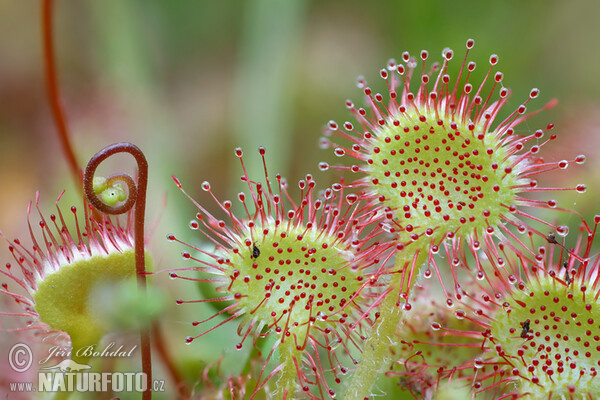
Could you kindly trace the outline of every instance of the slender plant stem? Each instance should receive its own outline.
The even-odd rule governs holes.
[[[159,322],[154,321],[151,326],[152,332],[152,339],[155,349],[166,368],[172,380],[175,384],[180,398],[186,400],[189,396],[189,390],[176,367],[176,366],[169,354],[161,329]]]
[[[145,245],[144,234],[145,210],[148,175],[148,163],[142,151],[136,146],[130,143],[116,143],[106,147],[93,156],[86,167],[84,178],[84,191],[89,202],[99,211],[110,214],[119,214],[129,211],[135,203],[134,226],[135,255],[138,289],[142,295],[146,295]],[[107,158],[118,153],[129,153],[136,159],[138,170],[138,181],[137,188],[132,178],[125,174],[113,175],[108,180],[120,180],[128,184],[129,196],[124,205],[110,206],[103,203],[96,195],[93,188],[93,178],[98,165]],[[146,389],[143,393],[142,400],[149,400],[152,396],[152,374],[150,330],[145,327],[140,330],[141,346],[142,369],[146,376]]]
[[[400,293],[409,293],[416,280],[420,267],[427,258],[428,252],[423,250],[421,239],[410,245],[409,249],[398,253],[395,263],[395,270],[404,272],[394,274],[389,284],[392,289],[381,305],[379,317],[372,329],[371,333],[364,347],[361,360],[351,380],[344,398],[348,400],[362,400],[369,397],[372,389],[380,374],[388,369],[392,361],[390,349],[397,341],[395,336],[397,327],[401,321],[403,313],[398,300]],[[414,248],[421,249],[415,255]]]
[[[56,66],[54,54],[53,25],[53,0],[42,0],[42,31],[44,62],[44,67],[47,97],[51,107],[52,114],[56,127],[59,139],[70,170],[77,187],[81,189],[82,173],[75,155],[68,130],[65,116],[60,101],[59,90],[57,81]]]
[[[278,391],[276,397],[279,400],[290,400],[295,398],[295,395],[298,384],[298,369],[295,364],[300,362],[301,351],[297,351],[294,340],[287,339],[279,343],[279,360],[283,367],[281,371],[276,385]]]

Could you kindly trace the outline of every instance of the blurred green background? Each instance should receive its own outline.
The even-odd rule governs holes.
[[[549,160],[572,159],[581,152],[588,156],[587,164],[544,176],[540,182],[549,186],[571,186],[581,182],[588,183],[588,193],[577,198],[577,208],[587,216],[597,213],[600,124],[600,53],[598,49],[600,4],[597,0],[574,1],[368,1],[248,0],[244,1],[58,0],[55,5],[55,41],[59,83],[69,127],[81,165],[101,148],[116,141],[131,141],[144,150],[151,166],[147,220],[156,270],[185,266],[179,255],[182,247],[166,243],[165,234],[172,232],[191,242],[197,241],[186,225],[196,212],[171,181],[170,174],[177,175],[189,193],[215,212],[217,208],[199,185],[207,179],[220,199],[233,198],[243,187],[239,179],[241,169],[232,149],[240,145],[245,151],[244,161],[258,180],[262,175],[257,146],[266,146],[270,173],[280,172],[293,183],[311,172],[322,185],[337,181],[336,173],[319,173],[318,161],[335,161],[332,152],[317,148],[323,125],[331,118],[340,122],[351,119],[343,104],[347,97],[360,104],[362,95],[355,85],[357,75],[363,75],[381,91],[384,87],[377,72],[392,56],[398,59],[405,49],[416,55],[422,49],[430,50],[430,60],[438,60],[445,46],[455,49],[454,68],[461,63],[467,37],[477,42],[469,58],[478,62],[474,83],[486,73],[490,53],[500,55],[498,69],[505,73],[503,84],[514,90],[507,113],[524,101],[533,86],[541,89],[540,98],[530,104],[529,110],[540,108],[554,97],[560,105],[527,121],[519,128],[532,131],[554,121],[559,139],[545,148],[544,157]],[[42,192],[42,208],[49,211],[62,188],[71,194],[63,203],[65,208],[80,201],[58,144],[44,89],[39,2],[0,0],[0,180],[4,190],[0,210],[0,228],[9,237],[26,237],[25,209],[37,190]],[[200,333],[189,322],[206,317],[210,311],[192,306],[176,307],[172,301],[162,319],[173,350],[183,358],[198,355],[214,361],[237,342],[232,328],[207,336],[207,341],[185,348],[184,337]],[[170,298],[198,299],[196,288],[181,281],[169,281],[164,273],[154,279]],[[9,260],[9,254],[2,245],[0,260]],[[574,207],[572,195],[561,207]],[[124,158],[123,165],[132,171],[134,165]]]

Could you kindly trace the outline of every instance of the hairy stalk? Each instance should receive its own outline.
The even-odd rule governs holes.
[[[287,339],[289,340],[283,340],[279,345],[279,359],[281,367],[280,376],[277,382],[278,393],[276,399],[289,400],[295,398],[295,394],[298,384],[298,369],[297,365],[301,362],[300,357],[302,352],[297,350],[294,340]]]
[[[408,248],[398,253],[396,258],[394,270],[399,272],[392,275],[393,277],[389,283],[389,293],[381,305],[380,314],[363,349],[362,357],[347,389],[345,399],[350,400],[362,400],[369,397],[371,393],[371,389],[375,384],[380,374],[388,369],[391,363],[390,347],[395,344],[395,335],[397,327],[403,316],[399,301],[399,294],[404,293],[409,293],[416,280],[414,276],[418,275],[419,270],[427,258],[428,252],[422,250],[424,241],[422,236]],[[415,254],[410,247],[422,249]]]
[[[46,91],[60,142],[70,170],[77,187],[81,188],[82,172],[73,150],[64,112],[61,105],[57,80],[54,52],[53,29],[53,0],[42,0],[42,31],[44,62],[44,69],[46,85]]]
[[[130,143],[116,143],[106,147],[94,155],[87,165],[84,176],[84,191],[89,202],[98,210],[105,213],[114,215],[128,212],[135,204],[134,227],[135,253],[138,288],[144,296],[146,292],[146,282],[144,234],[145,209],[148,175],[148,163],[142,151],[136,146]],[[138,170],[138,186],[128,174],[114,174],[107,179],[108,183],[119,181],[127,185],[129,193],[125,203],[121,205],[111,206],[104,203],[96,196],[93,186],[94,175],[97,168],[102,161],[117,153],[129,153],[136,159]],[[150,331],[146,326],[140,331],[141,345],[142,371],[146,374],[146,388],[141,399],[148,400],[152,397],[151,387],[152,376]]]

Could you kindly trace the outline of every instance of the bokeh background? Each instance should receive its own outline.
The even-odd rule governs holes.
[[[377,73],[390,57],[398,58],[405,49],[416,55],[422,49],[430,50],[430,60],[438,60],[445,46],[455,49],[454,68],[461,63],[467,37],[477,41],[470,58],[478,63],[474,83],[486,73],[489,54],[496,53],[501,57],[498,69],[505,73],[503,84],[513,90],[508,112],[525,100],[531,88],[541,88],[541,95],[528,108],[540,108],[553,98],[559,98],[558,106],[527,121],[521,128],[532,131],[553,122],[559,138],[543,150],[547,160],[572,159],[581,152],[588,156],[587,164],[548,174],[540,180],[548,186],[571,186],[583,182],[589,186],[586,195],[557,195],[563,207],[575,207],[587,217],[598,212],[598,170],[600,166],[600,50],[600,2],[593,0],[576,1],[433,1],[251,0],[239,1],[58,0],[55,5],[55,45],[61,96],[76,152],[82,166],[98,149],[117,141],[132,141],[144,150],[150,164],[148,217],[150,245],[156,271],[185,265],[179,255],[182,248],[166,242],[165,235],[171,231],[191,242],[198,240],[186,226],[195,213],[192,205],[173,185],[170,174],[178,175],[188,192],[212,210],[218,209],[199,186],[204,179],[210,181],[217,197],[232,198],[244,187],[239,179],[241,169],[232,149],[241,145],[249,172],[259,179],[262,173],[257,147],[266,146],[270,173],[280,172],[293,183],[310,172],[323,186],[339,179],[335,172],[319,172],[318,161],[336,162],[331,151],[318,148],[323,125],[329,120],[349,120],[343,101],[348,98],[360,104],[362,97],[355,85],[357,75],[364,75],[379,91],[385,88]],[[39,1],[0,1],[0,229],[9,237],[28,237],[24,211],[39,189],[42,209],[50,210],[59,191],[67,189],[63,207],[81,203],[57,140],[44,87]],[[208,316],[204,307],[175,307],[174,298],[199,298],[196,286],[168,280],[164,273],[154,279],[167,300],[161,319],[173,352],[182,362],[200,365],[197,360],[213,360],[233,351],[235,329],[228,327],[187,348],[183,338],[199,333],[189,322]],[[11,334],[2,332],[0,365],[5,365],[4,347],[15,340]],[[7,246],[1,246],[0,259],[9,261]],[[565,216],[564,223],[577,225],[578,218]],[[124,158],[123,167],[133,171],[133,164]]]

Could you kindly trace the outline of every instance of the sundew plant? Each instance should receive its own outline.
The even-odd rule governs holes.
[[[77,78],[59,50],[68,30],[92,32],[95,25],[60,23],[64,10],[51,0],[40,1],[39,79],[48,113],[38,143],[52,154],[50,167],[42,156],[33,165],[45,181],[20,205],[14,183],[7,179],[3,205],[18,223],[0,227],[6,261],[0,269],[2,352],[8,356],[0,387],[6,398],[110,399],[594,399],[600,396],[600,267],[597,235],[600,213],[590,196],[596,182],[583,173],[598,151],[575,137],[590,134],[550,121],[561,102],[544,88],[542,79],[524,87],[514,87],[511,75],[530,68],[527,62],[509,61],[518,43],[506,37],[503,49],[489,50],[489,40],[467,32],[449,48],[442,34],[422,39],[428,50],[384,49],[389,58],[365,63],[365,70],[343,63],[303,81],[295,81],[299,62],[290,62],[292,47],[308,59],[322,57],[320,46],[293,46],[301,35],[300,20],[327,10],[321,4],[248,2],[245,18],[200,17],[214,31],[230,28],[245,38],[230,104],[226,105],[212,91],[213,79],[196,83],[164,74],[164,87],[177,86],[171,97],[158,101],[144,83],[144,64],[135,58],[137,46],[126,13],[168,20],[197,7],[141,5],[90,5],[90,10],[116,21],[103,43],[115,57],[112,74],[102,70],[95,103],[77,99]],[[309,107],[291,94],[291,82],[325,86],[347,73],[363,73],[356,82],[336,89],[346,99],[336,103],[315,88]],[[145,127],[161,139],[150,145],[149,135],[120,131],[132,123],[120,113],[129,101],[150,110]],[[345,47],[352,28],[335,18],[323,25],[342,32],[338,46]],[[226,117],[234,134],[228,136],[216,128],[215,114]],[[319,123],[297,118],[301,109],[318,109]],[[188,86],[211,92],[206,102],[195,103]],[[199,129],[183,129],[185,118],[198,119]],[[399,42],[410,32],[389,31]],[[19,165],[19,157],[6,155],[6,160]],[[95,132],[88,141],[79,130]],[[287,132],[303,131],[291,140]],[[103,116],[86,119],[90,112]]]

